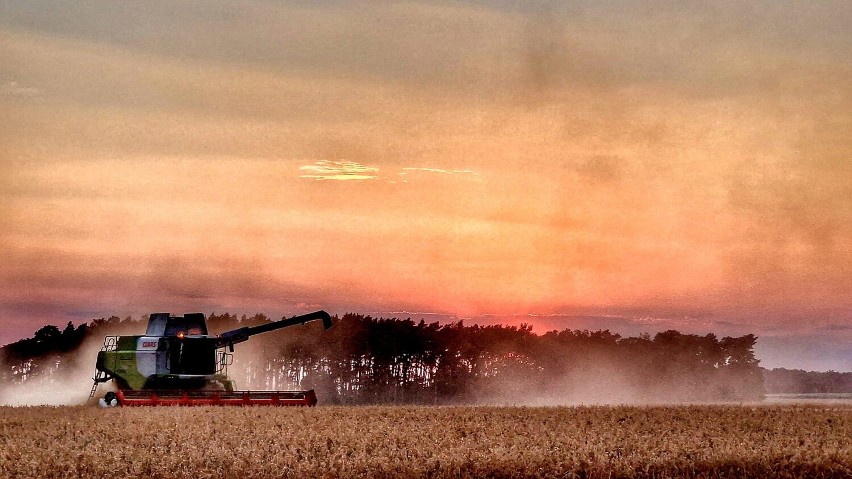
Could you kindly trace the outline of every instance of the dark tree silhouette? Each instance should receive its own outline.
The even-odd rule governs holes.
[[[778,368],[770,370],[763,369],[762,373],[767,393],[796,393],[800,394],[809,393],[852,393],[852,372],[838,372],[834,371],[822,372],[810,372],[802,370],[793,370],[782,368]]]

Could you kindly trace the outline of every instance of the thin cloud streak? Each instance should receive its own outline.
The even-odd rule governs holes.
[[[340,180],[344,181],[351,180],[371,180],[378,179],[379,175],[372,175],[367,173],[376,173],[380,169],[376,167],[366,166],[356,162],[346,161],[319,160],[315,164],[301,166],[300,170],[309,172],[313,174],[304,174],[299,177],[320,180]]]
[[[457,169],[450,170],[437,168],[417,167],[402,167],[403,172],[414,171],[441,173],[450,175],[455,174],[470,174],[476,176],[479,174],[472,170],[466,169],[463,170]]]

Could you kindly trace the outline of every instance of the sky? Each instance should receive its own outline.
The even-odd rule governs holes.
[[[757,334],[756,351],[764,366],[852,372],[852,29],[852,2],[652,2],[373,2],[355,7],[348,2],[211,1],[213,2],[3,1],[0,17],[0,345],[28,336],[40,326],[116,315],[137,317],[154,311],[289,315],[319,309],[473,323],[531,324],[539,334],[551,329],[609,329],[627,335],[670,329],[717,336]]]

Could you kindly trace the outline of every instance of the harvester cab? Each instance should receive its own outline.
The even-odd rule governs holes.
[[[98,354],[94,382],[90,397],[94,397],[101,382],[114,381],[117,391],[109,391],[98,402],[103,406],[128,405],[297,405],[314,406],[317,400],[313,391],[236,391],[234,381],[227,377],[226,369],[231,357],[224,348],[233,353],[235,344],[248,340],[251,336],[320,319],[326,331],[332,326],[331,316],[324,310],[251,327],[243,327],[217,335],[209,335],[205,317],[200,313],[192,313],[174,317],[169,313],[150,314],[147,330],[145,336],[110,336],[105,339],[104,346]]]

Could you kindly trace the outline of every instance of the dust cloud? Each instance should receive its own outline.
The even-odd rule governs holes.
[[[521,378],[507,379],[489,384],[489,386],[475,391],[476,403],[484,405],[536,406],[629,405],[649,405],[699,403],[707,401],[683,399],[689,396],[683,385],[671,384],[656,384],[652,392],[636,385],[636,380],[613,364],[601,364],[592,369],[578,373],[571,373],[553,379],[546,384],[533,384]]]
[[[103,343],[103,337],[87,337],[78,348],[58,357],[52,363],[42,362],[40,366],[50,370],[20,384],[14,384],[7,381],[0,384],[0,406],[36,406],[40,405],[59,406],[70,406],[87,404],[94,374],[97,354]],[[105,392],[114,388],[111,383],[100,383],[96,397],[102,397]]]

